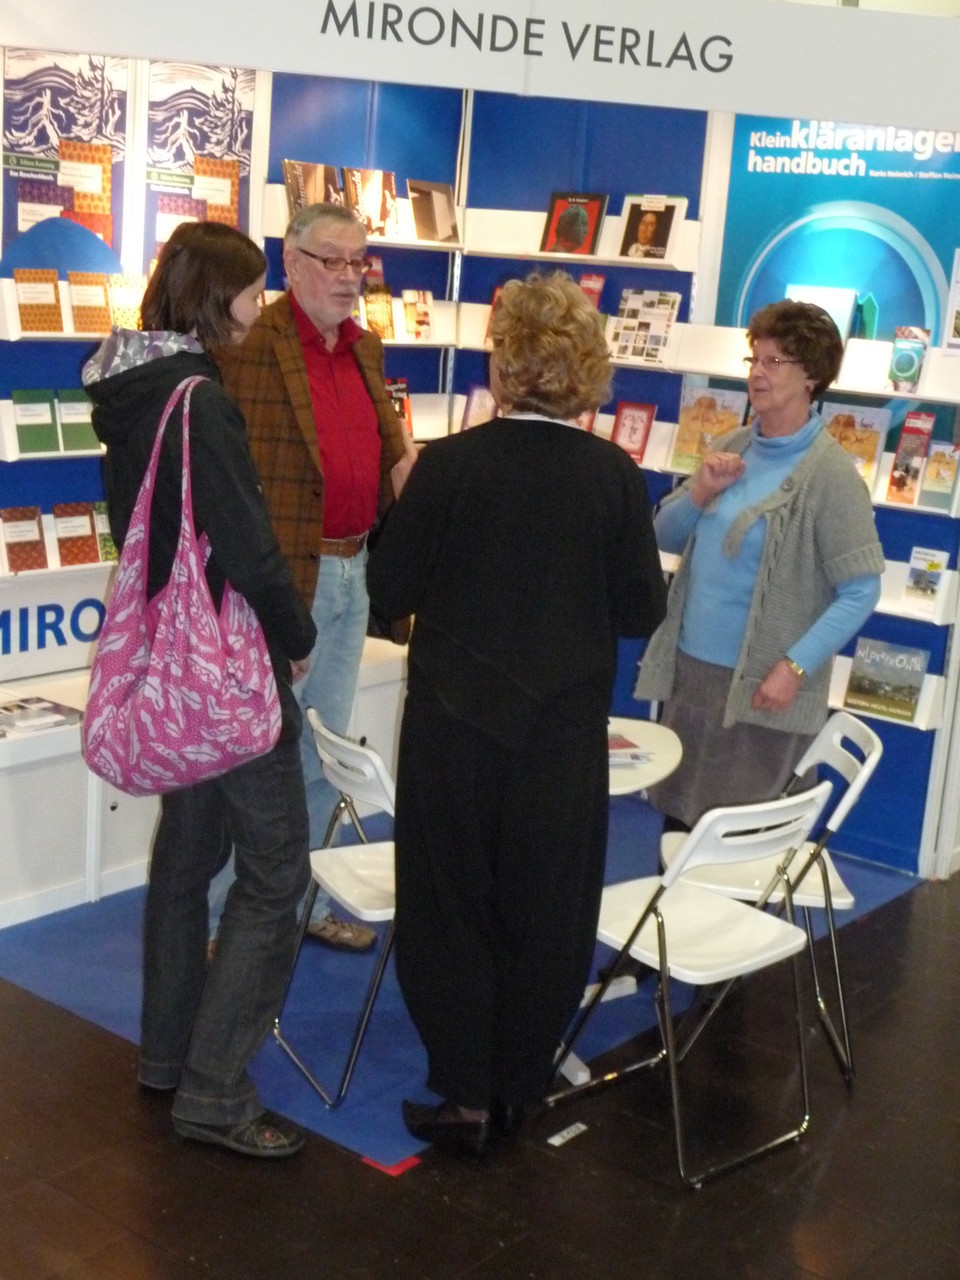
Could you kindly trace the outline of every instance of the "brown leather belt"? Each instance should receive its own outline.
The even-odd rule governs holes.
[[[320,554],[349,558],[356,556],[367,543],[368,531],[361,534],[338,539],[320,538]]]

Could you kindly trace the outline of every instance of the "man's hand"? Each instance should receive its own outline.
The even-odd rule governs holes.
[[[404,444],[404,454],[394,465],[391,469],[391,481],[395,499],[399,499],[411,471],[418,457],[418,452],[412,439],[404,428],[403,434]]]
[[[309,656],[300,660],[291,660],[290,664],[291,668],[291,681],[295,684],[304,679],[310,670],[312,660]]]
[[[702,508],[739,479],[745,468],[744,460],[739,454],[725,452],[712,452],[705,455],[695,475],[690,490],[690,496],[695,506]]]

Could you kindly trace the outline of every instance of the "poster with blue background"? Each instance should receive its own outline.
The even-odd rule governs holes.
[[[914,325],[931,330],[931,342],[939,344],[952,263],[960,232],[960,132],[847,125],[809,119],[736,118],[716,323],[743,326],[760,306],[784,297],[790,285],[854,288],[861,308],[854,336],[891,340],[897,326]]]

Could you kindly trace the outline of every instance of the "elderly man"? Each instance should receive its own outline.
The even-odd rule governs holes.
[[[326,203],[307,206],[293,217],[285,234],[283,260],[290,291],[266,307],[241,346],[222,353],[220,364],[226,386],[246,417],[251,448],[278,539],[299,590],[310,607],[318,633],[310,673],[297,693],[302,706],[314,706],[330,729],[345,734],[353,705],[369,609],[365,578],[368,532],[402,486],[416,453],[385,389],[382,341],[352,320],[366,266],[366,234],[353,214],[341,206]],[[320,846],[337,797],[323,776],[307,722],[301,745],[310,821],[311,848]],[[337,949],[360,952],[374,946],[374,931],[328,914],[329,899],[319,900],[308,932],[319,941]]]

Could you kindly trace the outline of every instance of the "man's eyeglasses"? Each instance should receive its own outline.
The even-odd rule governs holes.
[[[298,251],[321,264],[326,270],[332,273],[340,273],[348,267],[355,273],[359,275],[364,275],[370,270],[373,264],[371,259],[367,257],[348,259],[341,256],[323,256],[297,245]]]
[[[743,357],[743,363],[748,371],[755,367],[768,371],[777,371],[782,365],[801,364],[802,360],[776,356],[767,356],[761,357],[749,355]]]

